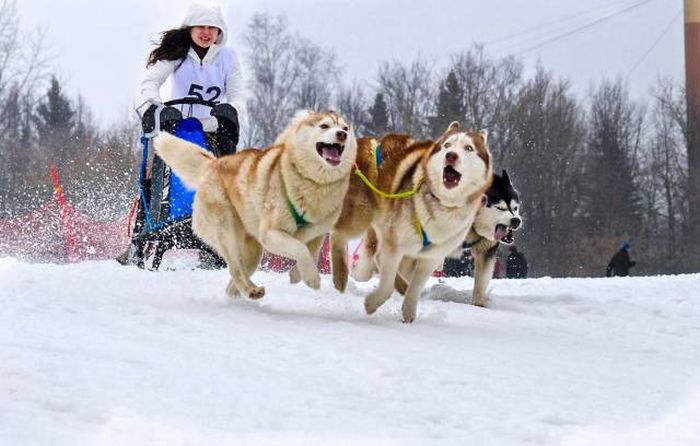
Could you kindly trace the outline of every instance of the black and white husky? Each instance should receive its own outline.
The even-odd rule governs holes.
[[[513,231],[519,229],[523,223],[520,214],[520,198],[518,192],[513,186],[507,173],[504,169],[501,176],[494,174],[492,186],[486,191],[486,203],[478,212],[473,225],[467,236],[466,241],[474,259],[474,288],[472,296],[474,305],[486,307],[486,289],[493,274],[496,260],[496,253],[499,243],[509,244],[513,243]]]

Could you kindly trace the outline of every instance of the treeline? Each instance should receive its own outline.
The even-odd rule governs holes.
[[[99,129],[89,108],[79,96],[75,101],[67,96],[56,76],[52,73],[42,33],[36,30],[27,31],[21,28],[14,0],[1,0],[0,5],[0,201],[0,219],[17,216],[42,205],[53,196],[54,190],[49,173],[51,165],[56,165],[66,194],[81,211],[98,220],[112,220],[122,217],[128,210],[129,200],[134,194],[136,165],[139,155],[135,148],[138,142],[138,122],[126,118],[104,130]]]
[[[516,238],[536,275],[578,276],[601,275],[608,260],[623,240],[631,241],[638,266],[636,273],[667,273],[687,271],[684,235],[688,233],[688,214],[685,103],[682,89],[673,80],[659,80],[646,103],[632,100],[622,79],[611,79],[594,86],[587,97],[581,99],[572,93],[569,82],[540,67],[528,77],[520,60],[510,57],[495,60],[476,44],[452,56],[446,68],[420,58],[409,62],[393,60],[382,64],[372,84],[360,82],[345,87],[340,80],[342,69],[334,53],[290,32],[283,18],[260,14],[251,21],[246,36],[248,51],[246,60],[253,74],[244,141],[253,146],[268,144],[287,122],[287,118],[298,108],[322,109],[335,108],[351,119],[359,135],[379,135],[388,131],[406,132],[423,139],[438,136],[453,119],[475,129],[487,128],[497,171],[507,168],[522,196],[525,225]]]
[[[271,143],[297,109],[336,109],[351,119],[359,135],[379,135],[389,131],[406,132],[423,139],[437,136],[454,119],[473,129],[487,128],[497,171],[507,168],[523,199],[524,228],[516,234],[516,242],[527,255],[533,275],[577,276],[602,275],[608,260],[623,240],[630,240],[638,265],[635,274],[687,272],[684,238],[688,231],[688,214],[685,103],[682,88],[672,80],[659,80],[644,103],[630,98],[623,80],[613,79],[598,83],[584,99],[573,94],[568,82],[540,66],[529,76],[518,58],[493,58],[477,44],[451,56],[447,66],[439,66],[427,59],[383,62],[374,79],[344,84],[342,66],[333,50],[325,48],[292,32],[283,17],[260,14],[253,17],[245,33],[245,48],[239,48],[248,72],[248,100],[242,123],[242,143],[247,146],[264,146]],[[16,103],[12,120],[3,117],[1,125],[13,128],[1,134],[3,214],[16,210],[20,204],[39,204],[43,199],[19,191],[7,192],[8,187],[34,191],[42,183],[44,195],[48,194],[45,166],[52,161],[63,166],[67,192],[94,209],[111,209],[101,215],[122,212],[134,190],[135,174],[140,158],[137,147],[138,123],[127,120],[105,132],[95,128],[82,101],[68,101],[57,82],[39,70],[32,82],[46,86],[45,92],[37,97],[19,83],[0,84],[0,100],[6,113]],[[5,200],[8,194],[15,196],[14,206]]]

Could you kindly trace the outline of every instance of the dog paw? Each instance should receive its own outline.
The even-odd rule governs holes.
[[[365,309],[367,315],[371,315],[375,313],[378,308],[383,304],[384,300],[375,292],[371,292],[365,299],[364,305]]]
[[[341,292],[339,293],[344,293],[347,287],[348,278],[347,275],[341,276],[335,276],[334,274],[333,281],[334,285],[337,291]]]
[[[475,306],[482,307],[486,307],[487,305],[487,299],[483,297],[478,296],[473,298],[473,305]]]
[[[256,286],[258,287],[254,287],[248,292],[248,297],[252,299],[259,299],[265,296],[265,288],[261,286]]]
[[[361,282],[366,282],[370,280],[372,276],[372,272],[370,269],[366,268],[360,268],[356,267],[352,269],[351,275],[356,281]]]
[[[301,280],[301,275],[297,266],[296,265],[290,270],[289,275],[290,283],[293,284],[299,283]]]
[[[316,290],[320,289],[320,285],[321,281],[320,276],[317,272],[304,281],[309,287],[315,290]]]
[[[414,305],[406,305],[406,303],[404,303],[402,307],[402,311],[403,321],[405,323],[413,323],[416,318],[416,306]]]

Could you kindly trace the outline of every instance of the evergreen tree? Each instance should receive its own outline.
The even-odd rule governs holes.
[[[388,120],[389,122],[387,106],[382,93],[377,93],[373,104],[368,111],[369,112],[370,120],[367,125],[368,133],[376,136],[380,136],[388,131]]]
[[[639,142],[643,123],[642,111],[630,101],[621,82],[616,82],[604,82],[593,95],[592,100],[588,142],[589,162],[587,173],[585,201],[586,215],[589,220],[588,228],[594,231],[608,233],[613,236],[628,238],[636,235],[641,225],[641,197],[635,183],[636,166],[635,155]]]
[[[465,116],[464,103],[463,98],[464,92],[458,81],[457,77],[454,70],[450,70],[445,80],[441,82],[436,107],[436,115],[429,119],[432,136],[440,135],[448,126],[452,121],[458,121],[462,124]]]
[[[0,135],[4,142],[3,146],[14,143],[20,138],[22,126],[22,112],[20,100],[20,91],[17,87],[11,89],[4,99],[4,106],[0,113],[0,129],[2,129],[2,133]]]
[[[45,151],[50,160],[60,165],[64,166],[75,160],[77,145],[71,143],[75,126],[75,113],[69,99],[65,96],[57,79],[52,76],[49,89],[43,101],[37,106],[34,120],[40,149]]]

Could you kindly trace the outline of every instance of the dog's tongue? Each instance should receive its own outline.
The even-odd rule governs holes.
[[[504,225],[497,225],[496,227],[495,234],[495,238],[498,242],[499,241],[507,234],[507,227]]]
[[[337,147],[331,146],[326,146],[321,149],[321,154],[324,159],[330,164],[334,166],[338,165],[341,160],[341,154]]]

